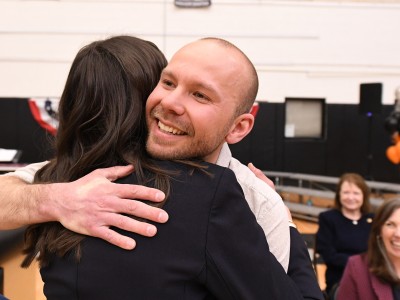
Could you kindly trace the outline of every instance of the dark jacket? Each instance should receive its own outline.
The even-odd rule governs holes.
[[[334,284],[339,282],[342,275],[348,259],[351,255],[359,254],[367,250],[369,234],[373,218],[373,214],[368,214],[364,215],[356,223],[351,220],[346,218],[338,209],[333,209],[319,214],[319,228],[317,233],[316,244],[317,251],[322,257],[327,267],[325,275],[326,279],[327,291],[331,289]]]
[[[294,281],[299,288],[302,294],[304,299],[320,300],[324,300],[324,297],[318,283],[315,272],[313,268],[307,246],[305,242],[300,234],[296,228],[290,226],[290,256],[288,270],[288,274],[293,281]]]
[[[78,264],[71,255],[62,258],[54,257],[50,265],[40,270],[44,281],[44,292],[48,300],[72,300],[76,299],[95,300],[125,299],[156,300],[238,299],[249,300],[272,299],[302,299],[300,291],[270,252],[265,236],[248,205],[232,171],[228,169],[209,164],[207,170],[212,176],[198,170],[191,175],[187,166],[164,161],[159,163],[163,168],[174,171],[179,170],[180,174],[172,178],[171,195],[163,208],[170,214],[167,224],[157,224],[158,232],[155,237],[148,238],[122,231],[123,234],[131,236],[137,241],[137,247],[132,251],[127,251],[112,245],[100,239],[86,237],[83,243],[82,258]],[[133,184],[137,181],[134,174],[118,182],[126,184]]]

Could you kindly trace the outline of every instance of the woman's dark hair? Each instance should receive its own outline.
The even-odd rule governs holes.
[[[70,182],[77,179],[96,169],[120,165],[133,164],[140,185],[151,181],[155,182],[155,187],[168,194],[169,190],[168,174],[156,167],[146,153],[145,147],[147,132],[145,117],[145,104],[148,97],[157,84],[162,70],[168,64],[163,54],[153,43],[130,36],[116,36],[100,41],[96,41],[82,48],[74,59],[60,100],[58,113],[59,125],[55,142],[55,158],[35,175],[34,183]],[[24,251],[27,255],[22,266],[28,266],[37,255],[41,266],[46,265],[50,256],[54,254],[62,256],[73,249],[78,260],[80,256],[80,243],[84,237],[65,228],[58,222],[47,223],[29,226],[26,232],[26,247]]]
[[[362,191],[363,197],[363,202],[361,208],[361,212],[362,214],[366,214],[371,212],[371,207],[369,197],[370,199],[370,189],[361,175],[354,173],[345,173],[340,177],[338,185],[337,184],[336,189],[334,205],[335,208],[341,210],[342,206],[341,202],[340,201],[340,193],[343,183],[346,182],[351,183],[355,185]]]
[[[382,228],[386,222],[391,216],[395,210],[400,209],[400,199],[393,199],[387,201],[381,205],[376,214],[373,221],[370,234],[368,243],[367,258],[369,268],[371,272],[379,278],[389,283],[389,284],[396,285],[400,284],[400,279],[397,274],[393,265],[390,260],[388,256],[384,245],[381,238],[381,234]]]

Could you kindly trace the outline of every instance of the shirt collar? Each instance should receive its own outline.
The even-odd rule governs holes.
[[[229,166],[232,156],[231,152],[227,143],[225,142],[222,147],[218,158],[216,164],[223,167],[229,167]]]

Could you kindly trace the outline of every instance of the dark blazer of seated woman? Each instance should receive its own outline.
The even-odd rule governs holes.
[[[369,199],[370,193],[370,189],[361,175],[354,173],[346,173],[341,176],[336,189],[334,204],[334,208],[320,214],[318,230],[316,237],[316,247],[317,251],[322,257],[327,267],[325,275],[326,283],[326,291],[328,295],[334,292],[340,280],[349,257],[366,251],[368,238],[374,214],[372,213]]]

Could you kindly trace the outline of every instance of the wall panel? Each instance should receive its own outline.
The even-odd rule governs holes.
[[[261,103],[253,130],[247,138],[235,145],[231,145],[231,149],[234,156],[245,164],[252,162],[259,168],[263,170],[315,174],[338,177],[345,172],[356,172],[371,180],[384,181],[398,183],[400,179],[400,167],[391,163],[386,157],[386,148],[391,145],[389,133],[385,131],[383,123],[386,117],[393,110],[392,106],[383,106],[382,113],[373,115],[371,124],[365,115],[360,115],[358,111],[358,105],[340,104],[326,104],[326,118],[327,132],[326,139],[284,139],[284,103]]]
[[[280,138],[283,133],[283,102],[286,97],[302,97],[325,98],[328,104],[357,106],[359,99],[359,87],[360,83],[383,82],[383,103],[390,107],[394,102],[394,91],[400,84],[400,41],[396,38],[400,22],[400,3],[391,3],[336,1],[321,1],[213,0],[211,7],[204,9],[181,9],[174,6],[172,0],[118,0],[84,0],[36,1],[0,0],[0,103],[5,98],[58,97],[61,93],[71,62],[79,48],[95,39],[117,34],[132,34],[155,42],[169,59],[183,44],[205,36],[218,36],[228,39],[244,50],[255,64],[260,80],[259,101],[267,101],[268,112],[262,126],[256,124],[256,133],[245,140],[248,144],[241,150],[237,148],[242,155],[268,169],[282,170],[286,168],[304,170],[304,166],[297,166],[296,153],[317,151],[319,156],[330,155],[342,142],[340,135],[356,142],[352,153],[361,153],[365,139],[364,134],[340,129],[343,124],[359,121],[365,125],[359,116],[352,116],[353,112],[344,108],[342,124],[329,123],[332,142],[326,146],[318,145],[309,151],[306,145],[290,145]],[[387,177],[394,178],[393,167],[385,159],[379,146],[377,160],[372,167],[373,172],[383,178]],[[317,164],[313,171],[339,174],[342,170],[337,162],[328,160]],[[342,156],[343,165],[365,172],[359,157]],[[376,127],[373,135],[383,139],[384,133]],[[376,145],[382,145],[388,141],[381,140]],[[262,147],[257,147],[260,141],[266,144]],[[387,109],[380,118],[386,117]],[[334,119],[335,113],[329,119]]]
[[[259,99],[280,102],[289,96],[308,97],[325,97],[330,104],[345,99],[351,103],[357,103],[358,84],[371,80],[384,83],[383,102],[389,104],[393,101],[393,92],[400,83],[400,43],[395,39],[396,29],[400,27],[400,4],[388,3],[329,1],[243,1],[214,0],[208,9],[183,9],[175,7],[172,0],[148,1],[125,0],[121,1],[16,1],[0,1],[0,62],[16,63],[15,69],[29,74],[36,64],[23,63],[34,61],[58,64],[63,63],[69,64],[79,48],[94,39],[101,38],[114,34],[132,34],[154,41],[165,53],[168,58],[184,44],[200,37],[214,35],[228,39],[243,49],[254,62],[261,78]],[[26,96],[33,93],[43,95],[54,93],[52,86],[65,80],[65,67],[59,73],[55,67],[47,87],[33,80],[16,90],[11,82],[14,78],[7,75],[10,69],[0,68],[0,78],[5,84],[0,86],[0,96]]]

